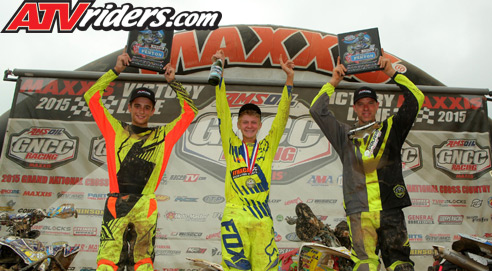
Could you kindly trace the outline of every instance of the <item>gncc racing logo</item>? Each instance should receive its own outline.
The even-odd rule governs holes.
[[[434,146],[433,148],[435,167],[436,169],[440,170],[452,178],[457,179],[477,179],[488,171],[491,166],[490,155],[490,151],[488,148],[482,147],[474,140],[448,140],[439,146]]]
[[[9,140],[9,149],[7,155],[8,158],[23,167],[29,169],[33,168],[50,170],[75,160],[77,155],[79,137],[72,136],[63,128],[31,127],[11,136]]]
[[[272,184],[287,184],[295,181],[299,178],[307,175],[314,170],[322,167],[336,159],[336,154],[332,151],[332,147],[309,115],[294,116],[290,115],[274,159],[272,174]],[[223,181],[226,162],[224,157],[219,129],[219,123],[216,113],[205,113],[198,117],[195,123],[191,124],[184,137],[186,140],[177,141],[176,152],[177,156],[189,162],[219,180]],[[258,134],[258,140],[262,140],[268,133],[275,117],[279,95],[275,93],[260,93],[269,97],[261,97],[259,105],[262,109],[262,127]],[[239,135],[236,125],[237,121],[237,114],[233,114],[232,120],[234,132]],[[238,97],[234,95],[228,97],[230,105],[236,106]],[[291,113],[301,111],[300,103],[293,101],[296,106],[291,109]],[[273,106],[266,103],[275,103]],[[210,109],[215,111],[215,107]]]
[[[182,29],[198,29],[202,30],[211,29],[216,29],[222,16],[220,12],[210,12],[184,11],[178,14],[172,7],[156,8],[145,8],[135,7],[131,4],[126,3],[119,7],[113,3],[107,3],[102,7],[92,8],[95,0],[78,1],[75,7],[72,9],[72,1],[55,0],[49,1],[39,1],[25,0],[20,6],[3,29],[1,33],[18,33],[22,28],[28,33],[52,33],[56,23],[58,33],[71,33],[76,29],[83,31],[91,27],[95,30],[103,30],[107,31],[116,30],[128,30],[148,28],[152,30],[171,29],[181,30]]]
[[[421,149],[419,145],[415,145],[406,140],[403,145],[401,150],[402,168],[404,175],[407,175],[412,172],[419,170],[422,166],[422,153]]]
[[[102,166],[106,161],[106,146],[105,141],[102,135],[101,136],[92,138],[91,141],[89,160],[98,166]]]

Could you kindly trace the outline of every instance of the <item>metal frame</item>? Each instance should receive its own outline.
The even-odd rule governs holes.
[[[31,77],[64,78],[79,79],[92,79],[96,80],[104,74],[103,72],[77,71],[40,70],[23,69],[15,69],[10,73],[16,76]],[[492,96],[492,92],[486,88],[466,88],[454,87],[418,85],[419,89],[423,92],[434,93],[441,93],[485,95]],[[123,73],[115,80],[141,81],[152,82],[166,82],[163,75]],[[380,91],[396,91],[400,89],[392,84],[377,84],[361,83],[341,82],[338,88],[343,89],[356,89],[362,86],[370,86]],[[204,77],[182,76],[177,75],[176,79],[183,83],[208,84],[208,78]],[[254,81],[255,85],[270,86],[283,86],[286,81],[278,80],[270,80],[260,79]],[[296,87],[301,87],[320,88],[327,82],[299,81],[294,81]],[[251,85],[251,79],[227,78],[227,85]],[[16,79],[7,79],[7,81],[16,81]],[[7,74],[6,70],[4,80],[6,80]],[[487,100],[492,101],[492,98],[487,98]]]

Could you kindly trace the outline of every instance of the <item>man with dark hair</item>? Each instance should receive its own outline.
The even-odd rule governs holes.
[[[124,123],[114,118],[104,106],[101,99],[105,89],[129,65],[130,59],[128,53],[122,53],[117,59],[115,67],[102,76],[84,95],[85,99],[98,126],[106,142],[107,160],[109,179],[109,192],[104,211],[97,262],[97,270],[114,271],[123,269],[141,271],[153,271],[155,235],[158,211],[154,193],[158,186],[163,175],[171,152],[174,145],[191,123],[197,113],[197,109],[186,91],[181,84],[175,80],[175,72],[169,63],[165,68],[165,77],[167,82],[176,93],[181,107],[181,114],[173,121],[164,126],[156,127],[148,127],[149,118],[154,114],[156,101],[154,92],[147,88],[136,88],[131,93],[128,108],[131,115],[131,124]]]
[[[268,203],[271,181],[272,163],[289,117],[294,75],[294,63],[290,60],[285,63],[280,57],[280,65],[287,76],[277,113],[267,136],[259,142],[256,138],[262,125],[260,108],[254,104],[244,104],[239,111],[237,126],[242,135],[242,140],[233,131],[231,114],[226,94],[225,83],[223,79],[216,88],[216,106],[220,127],[223,150],[227,166],[225,181],[225,191],[226,205],[221,224],[222,250],[222,265],[225,270],[268,270],[275,269],[279,263],[279,253],[274,238],[273,220]],[[226,54],[220,49],[213,57],[213,62],[220,58],[224,64]]]
[[[391,78],[402,89],[405,100],[396,114],[381,122],[376,122],[376,116],[379,106],[376,93],[371,87],[361,87],[354,92],[353,108],[358,120],[353,127],[337,120],[328,108],[330,97],[345,75],[346,69],[339,60],[329,83],[325,84],[312,102],[310,112],[312,116],[339,155],[343,166],[343,187],[344,203],[352,244],[352,258],[355,263],[354,270],[372,271],[377,270],[379,262],[378,253],[380,249],[384,264],[387,270],[413,270],[413,263],[410,259],[410,248],[404,215],[402,208],[412,205],[402,176],[401,148],[424,101],[424,95],[407,77],[395,71],[389,59],[383,56],[379,60],[379,64],[385,74]]]

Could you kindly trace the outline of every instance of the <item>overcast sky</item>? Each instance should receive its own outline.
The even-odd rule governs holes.
[[[246,24],[263,24],[278,25],[316,30],[334,34],[378,26],[383,49],[413,64],[448,86],[455,87],[480,88],[492,89],[492,75],[489,68],[492,63],[492,32],[492,0],[416,0],[410,1],[388,0],[372,1],[354,0],[350,1],[314,0],[295,1],[251,0],[247,1],[225,0],[206,1],[192,0],[141,0],[137,1],[123,0],[96,0],[94,6],[103,6],[107,1],[118,4],[131,3],[135,6],[146,7],[173,7],[177,13],[184,11],[220,11],[222,15],[221,25]],[[70,34],[36,34],[30,33],[0,34],[0,70],[20,68],[27,69],[73,70],[123,47],[127,38],[127,33],[122,31],[107,32],[90,29],[86,31],[76,31]],[[1,81],[0,86],[0,115],[11,107],[15,84]],[[0,25],[2,30],[22,2],[21,1],[2,1],[0,12]]]

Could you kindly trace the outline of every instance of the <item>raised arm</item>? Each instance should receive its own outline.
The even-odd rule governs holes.
[[[197,114],[198,110],[195,105],[193,101],[186,90],[180,82],[175,79],[175,70],[169,63],[164,67],[165,71],[164,75],[170,87],[176,92],[181,108],[181,112],[179,116],[173,121],[166,125],[166,141],[171,140],[175,142],[179,139],[191,123]]]

